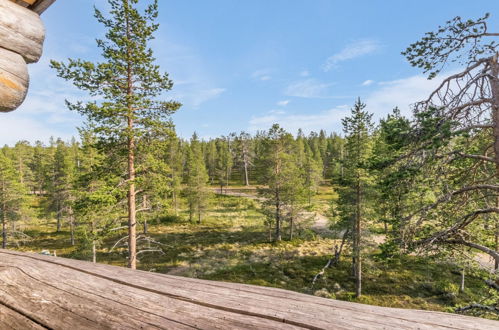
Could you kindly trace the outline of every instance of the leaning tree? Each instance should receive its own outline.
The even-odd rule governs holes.
[[[449,73],[427,99],[415,105],[414,141],[412,150],[404,159],[418,168],[421,179],[431,190],[421,189],[421,197],[403,217],[401,234],[404,241],[419,247],[450,247],[465,246],[485,252],[496,260],[496,269],[499,262],[498,244],[499,218],[499,82],[498,45],[495,40],[499,33],[488,32],[487,15],[475,20],[467,20],[457,17],[447,22],[435,32],[429,32],[419,41],[409,46],[403,53],[412,65],[423,69],[430,79],[436,78],[445,69]]]

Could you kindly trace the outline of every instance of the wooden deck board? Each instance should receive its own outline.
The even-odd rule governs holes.
[[[69,329],[127,329],[183,329],[190,328],[213,329],[232,329],[236,328],[257,329],[465,329],[499,329],[499,322],[446,313],[388,308],[352,303],[316,297],[278,289],[177,277],[79,261],[3,250],[0,257],[0,325],[12,323],[15,329],[21,329],[23,322],[34,328]]]

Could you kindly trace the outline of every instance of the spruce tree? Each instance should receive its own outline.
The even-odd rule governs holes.
[[[116,169],[124,171],[123,180],[127,186],[129,256],[128,267],[136,269],[136,176],[135,159],[137,155],[137,145],[141,143],[142,137],[149,132],[168,124],[167,119],[180,106],[177,102],[159,100],[163,92],[170,90],[173,84],[166,73],[162,74],[158,65],[154,64],[155,60],[152,49],[148,45],[159,26],[155,22],[158,15],[158,1],[154,0],[143,12],[137,10],[139,0],[108,0],[110,7],[110,17],[106,17],[101,11],[95,9],[95,17],[106,29],[105,39],[97,39],[97,45],[102,51],[103,62],[95,63],[78,59],[71,59],[66,63],[52,61],[52,66],[62,78],[72,81],[75,86],[102,100],[76,103],[67,103],[70,109],[75,110],[86,117],[94,126],[94,130],[102,145],[113,151],[117,157]]]

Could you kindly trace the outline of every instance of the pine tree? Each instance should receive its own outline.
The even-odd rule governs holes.
[[[188,150],[186,166],[187,186],[185,189],[189,210],[189,220],[192,222],[196,214],[198,224],[202,223],[202,216],[207,206],[209,194],[207,186],[208,176],[202,153],[200,141],[198,139],[196,134],[194,134],[190,142],[190,147]]]
[[[216,170],[218,181],[220,188],[220,192],[223,193],[223,188],[228,187],[232,169],[233,165],[233,158],[231,145],[232,141],[230,136],[228,137],[223,137],[216,140],[217,153],[216,164]]]
[[[74,215],[78,224],[78,229],[77,231],[79,239],[78,249],[87,254],[89,249],[91,252],[91,257],[94,264],[97,260],[97,248],[102,240],[106,237],[109,232],[118,223],[120,208],[118,202],[123,196],[123,192],[116,188],[117,183],[119,179],[108,170],[106,155],[97,146],[97,139],[91,129],[80,129],[81,145],[81,152],[86,157],[82,157],[79,167],[78,175],[76,183],[77,192],[74,204]]]
[[[68,103],[69,108],[77,111],[88,118],[95,126],[94,132],[116,154],[121,156],[117,165],[123,166],[128,190],[128,200],[129,256],[128,267],[135,269],[136,264],[136,178],[135,159],[137,155],[137,146],[145,134],[167,124],[170,114],[179,108],[179,103],[158,100],[164,91],[170,90],[173,84],[167,74],[161,74],[158,66],[154,64],[153,50],[148,45],[159,25],[154,22],[158,15],[158,1],[154,0],[141,14],[137,8],[138,0],[108,0],[110,7],[110,18],[105,17],[101,11],[95,9],[95,17],[107,30],[104,40],[96,40],[105,61],[100,63],[70,59],[68,64],[52,61],[52,67],[56,69],[60,77],[72,81],[75,86],[86,91],[92,96],[99,96],[103,101]]]
[[[305,145],[305,149],[303,162],[302,167],[307,198],[309,206],[311,205],[311,200],[312,196],[316,194],[321,180],[322,180],[322,174],[321,163],[314,158],[311,150],[308,145]]]
[[[57,232],[61,232],[62,222],[63,218],[69,219],[72,215],[72,211],[75,192],[75,167],[76,165],[68,147],[62,140],[58,139],[56,142],[56,147],[51,166],[51,171],[53,174],[53,179],[48,189],[50,209],[56,214],[57,224]]]
[[[368,164],[371,154],[371,141],[370,136],[372,128],[372,115],[364,110],[366,106],[359,98],[351,110],[351,116],[347,117],[342,120],[343,128],[346,135],[346,148],[347,154],[345,162],[346,164],[345,179],[347,188],[344,192],[343,201],[350,201],[349,205],[344,206],[342,212],[342,217],[351,223],[351,229],[353,241],[353,265],[355,280],[355,293],[358,298],[361,294],[362,290],[362,256],[361,252],[363,223],[366,222],[364,218],[366,189],[370,185],[372,180],[368,170]]]
[[[303,191],[303,182],[301,174],[296,162],[296,158],[293,151],[295,146],[292,135],[288,133],[278,125],[274,124],[271,129],[267,132],[263,141],[263,156],[260,160],[261,164],[259,165],[262,170],[262,175],[259,182],[264,186],[258,189],[260,195],[266,200],[263,202],[264,212],[269,220],[269,225],[275,224],[275,234],[274,241],[282,241],[282,227],[284,216],[285,208],[292,205],[296,206],[298,201]],[[296,207],[295,207],[292,213],[296,213]],[[291,222],[294,216],[292,215]]]
[[[248,186],[250,185],[249,174],[250,169],[253,164],[254,153],[252,149],[252,142],[251,135],[245,132],[241,132],[235,139],[237,154],[237,158],[238,162],[242,168],[243,172],[243,179],[244,185]]]

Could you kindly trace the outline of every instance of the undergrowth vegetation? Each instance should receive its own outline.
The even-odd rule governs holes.
[[[325,274],[312,284],[313,278],[324,266],[331,257],[335,246],[341,241],[332,235],[319,234],[310,229],[314,221],[308,218],[299,223],[294,240],[270,243],[263,215],[259,212],[258,201],[243,197],[217,195],[212,199],[210,208],[202,224],[190,223],[186,212],[180,212],[178,216],[171,215],[158,218],[149,223],[148,236],[158,243],[161,251],[139,253],[139,268],[147,271],[212,280],[233,282],[281,288],[328,298],[359,302],[388,307],[413,308],[452,312],[457,307],[481,300],[489,292],[483,280],[487,275],[486,271],[474,270],[467,273],[464,293],[458,291],[461,278],[460,269],[456,264],[429,256],[402,255],[386,259],[380,258],[380,250],[372,243],[364,268],[364,295],[355,299],[349,248],[344,254],[338,266],[326,269]],[[71,247],[67,227],[57,234],[54,230],[54,220],[38,221],[25,228],[25,233],[32,238],[19,246],[18,250],[38,252],[47,250],[60,256],[91,261],[91,244],[81,244]],[[123,247],[111,250],[116,241],[127,233],[123,231],[114,233],[98,246],[97,262],[125,267],[127,250]],[[323,210],[335,197],[331,187],[321,187],[319,195],[315,197],[311,209],[315,211]],[[372,227],[371,232],[382,232],[378,227]]]

